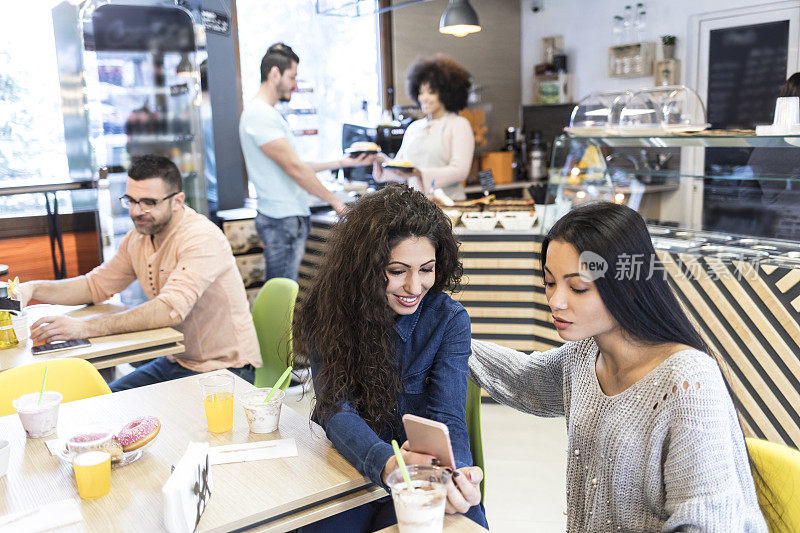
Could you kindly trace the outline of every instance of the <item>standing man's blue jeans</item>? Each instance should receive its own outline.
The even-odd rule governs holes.
[[[266,262],[266,280],[276,277],[283,277],[297,280],[300,264],[305,251],[305,242],[310,230],[310,216],[294,216],[283,218],[274,218],[266,216],[259,212],[255,218],[256,230],[265,247],[264,254]]]

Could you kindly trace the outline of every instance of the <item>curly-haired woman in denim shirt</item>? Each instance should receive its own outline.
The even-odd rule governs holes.
[[[444,292],[458,291],[462,269],[450,222],[444,213],[421,193],[403,185],[394,184],[359,200],[336,227],[313,283],[296,311],[294,327],[295,355],[310,358],[316,394],[314,416],[338,451],[371,481],[385,486],[386,476],[397,467],[390,442],[407,440],[400,417],[408,412],[447,424],[457,466],[448,494],[447,512],[462,512],[478,524],[487,525],[477,486],[482,478],[481,468],[473,467],[465,419],[468,363],[470,352],[470,321],[465,309]],[[302,528],[302,531],[374,531],[396,522],[391,498],[384,498]],[[403,450],[406,464],[432,464],[433,457]]]

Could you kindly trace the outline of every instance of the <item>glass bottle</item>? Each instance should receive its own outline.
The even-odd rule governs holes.
[[[6,289],[2,287],[2,295],[0,295],[0,349],[5,349],[17,346],[19,343],[14,331],[10,311],[20,311],[20,302],[12,299],[8,297]]]
[[[615,15],[613,18],[612,29],[612,41],[614,45],[619,45],[623,44],[623,34],[624,30],[623,23],[623,17],[619,15]]]
[[[632,5],[626,5],[624,9],[623,22],[623,37],[625,44],[630,43],[634,41],[633,34],[634,13]]]
[[[642,8],[638,9],[634,25],[635,27],[636,42],[643,42],[645,34],[646,26],[646,11]],[[642,6],[642,4],[638,4],[638,6]]]

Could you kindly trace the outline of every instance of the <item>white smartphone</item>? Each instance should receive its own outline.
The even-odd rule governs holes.
[[[437,458],[443,467],[455,468],[455,462],[452,450],[448,427],[442,423],[411,414],[405,414],[402,418],[407,437],[411,451],[431,455]]]

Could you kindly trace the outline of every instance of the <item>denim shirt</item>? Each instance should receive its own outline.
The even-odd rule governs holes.
[[[397,416],[394,423],[376,433],[366,423],[351,404],[345,403],[340,410],[326,421],[319,421],[337,450],[361,473],[378,485],[384,486],[381,477],[382,470],[394,451],[390,443],[393,438],[401,444],[407,439],[401,420],[403,414],[409,413],[441,422],[448,426],[456,467],[473,466],[466,424],[466,408],[468,361],[471,351],[470,318],[462,305],[443,293],[427,293],[413,315],[399,315],[395,324],[395,340],[402,373],[402,391],[398,400]],[[478,524],[487,525],[481,506],[474,506],[465,514]],[[318,376],[320,360],[312,353],[311,361],[312,377]]]

